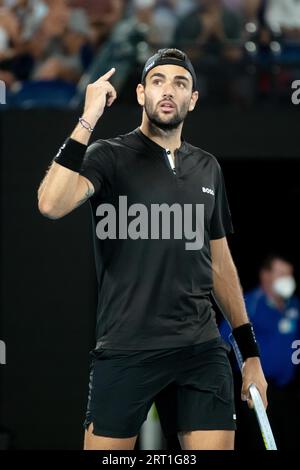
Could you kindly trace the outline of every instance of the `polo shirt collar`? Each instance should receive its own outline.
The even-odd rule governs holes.
[[[143,133],[139,127],[133,131],[143,142],[152,152],[163,153],[161,152],[166,150],[166,149],[155,142]],[[181,142],[181,146],[174,152],[179,153],[186,153],[187,151],[187,144],[183,137],[182,136]]]

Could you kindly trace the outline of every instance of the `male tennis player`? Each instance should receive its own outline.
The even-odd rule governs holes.
[[[116,71],[111,70],[87,87],[84,111],[71,135],[60,149],[39,188],[39,209],[44,216],[55,219],[61,218],[89,199],[94,223],[95,251],[99,293],[97,315],[96,348],[91,352],[92,358],[88,403],[85,424],[85,449],[133,449],[141,426],[145,420],[151,405],[155,401],[165,436],[177,433],[182,449],[233,449],[236,424],[231,370],[224,341],[220,338],[210,297],[212,291],[223,308],[243,356],[243,381],[242,396],[251,405],[248,390],[250,383],[256,384],[267,407],[266,391],[267,385],[261,368],[258,346],[246,312],[237,272],[228,247],[226,235],[233,231],[221,168],[215,157],[181,138],[183,123],[188,113],[194,109],[198,96],[195,72],[187,55],[176,49],[162,49],[148,60],[136,89],[138,103],[143,109],[141,126],[126,134],[97,141],[87,147],[92,132],[104,109],[116,100],[116,92],[109,80]]]

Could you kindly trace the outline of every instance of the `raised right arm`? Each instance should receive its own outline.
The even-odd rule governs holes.
[[[53,161],[38,189],[38,203],[39,211],[46,217],[53,219],[58,219],[69,213],[88,199],[95,191],[93,184],[86,178],[77,172],[70,169],[54,161]],[[116,92],[112,85],[108,81],[116,69],[112,69],[87,87],[83,117],[94,128],[98,120],[103,114],[105,106],[110,106],[116,98]],[[71,135],[71,139],[76,141],[85,146],[87,146],[91,135],[90,131],[78,124]]]

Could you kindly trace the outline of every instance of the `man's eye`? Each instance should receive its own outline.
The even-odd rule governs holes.
[[[183,82],[179,82],[177,83],[179,87],[184,88],[185,88],[185,83]]]
[[[161,82],[161,80],[159,79],[157,79],[152,81],[154,82],[152,83],[157,84]]]

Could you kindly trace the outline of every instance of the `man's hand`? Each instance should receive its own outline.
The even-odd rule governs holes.
[[[260,394],[265,407],[266,409],[268,404],[267,399],[267,385],[261,365],[259,357],[252,357],[245,360],[242,369],[242,377],[243,381],[242,385],[241,398],[243,401],[247,401],[249,408],[253,408],[253,402],[250,397],[249,388],[251,384],[255,384]]]
[[[115,71],[115,68],[111,68],[107,73],[102,76],[97,80],[87,86],[83,116],[84,120],[85,119],[90,123],[91,127],[95,126],[98,120],[102,115],[104,111],[105,106],[111,106],[117,96],[116,91],[109,81],[108,81]]]

